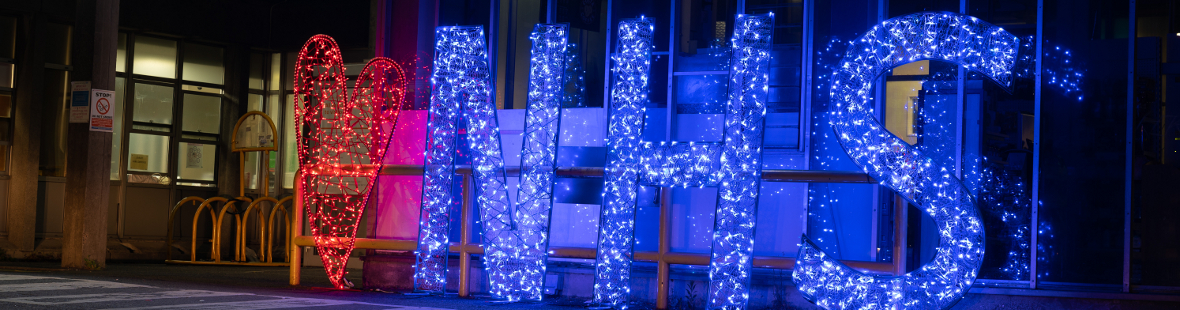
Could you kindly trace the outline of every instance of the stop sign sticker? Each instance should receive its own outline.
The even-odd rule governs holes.
[[[90,118],[90,131],[113,132],[114,115],[115,111],[113,107],[115,100],[115,95],[114,91],[95,89],[91,89],[91,100],[90,105],[91,109]]]

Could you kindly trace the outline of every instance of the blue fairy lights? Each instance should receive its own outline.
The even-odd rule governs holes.
[[[930,215],[939,229],[940,241],[936,255],[930,263],[902,276],[871,276],[851,269],[825,253],[804,236],[793,274],[793,280],[806,298],[825,308],[909,308],[920,309],[947,308],[959,300],[976,279],[985,249],[984,227],[973,197],[948,167],[937,165],[935,161],[884,128],[874,117],[869,104],[873,82],[879,75],[895,66],[920,60],[940,60],[954,63],[984,75],[1004,86],[1009,86],[1020,40],[1002,29],[970,16],[948,13],[923,12],[886,20],[849,44],[847,53],[832,77],[830,122],[840,143],[851,159],[867,173]]]
[[[634,242],[634,220],[638,187],[640,183],[671,187],[691,187],[719,186],[719,205],[716,211],[709,272],[711,281],[708,302],[710,308],[743,308],[748,301],[754,239],[754,227],[761,169],[763,125],[766,112],[770,50],[772,42],[773,15],[741,15],[736,18],[732,47],[729,93],[723,143],[667,142],[657,143],[641,141],[650,65],[652,27],[650,19],[629,19],[620,23],[618,51],[612,58],[614,75],[608,132],[608,162],[605,170],[604,201],[600,226],[595,288],[595,301],[601,304],[625,308],[630,288],[630,272]]]
[[[640,147],[649,85],[648,80],[651,63],[652,41],[654,28],[651,19],[642,18],[622,20],[618,26],[617,52],[611,56],[613,73],[609,113],[607,147],[607,163],[604,169],[604,195],[599,225],[598,248],[596,259],[594,294],[596,303],[623,307],[630,294],[630,274],[634,243],[635,211],[638,189],[638,177],[642,153]]]
[[[459,114],[466,120],[467,138],[471,151],[475,180],[475,191],[483,231],[484,263],[490,284],[490,292],[494,297],[511,301],[541,299],[546,266],[550,212],[553,202],[552,188],[555,175],[558,124],[563,96],[569,26],[564,25],[537,25],[531,36],[532,43],[526,129],[521,159],[522,175],[517,205],[511,204],[508,196],[499,129],[492,97],[483,27],[439,27],[436,31],[436,54],[430,112],[420,227],[415,269],[415,289],[430,292],[444,292],[446,285],[449,222],[448,213],[454,199],[452,191]]]
[[[762,145],[768,95],[768,76],[774,24],[773,14],[760,15],[740,15],[736,18],[732,46],[729,93],[719,174],[718,204],[716,211],[709,270],[710,284],[707,306],[711,309],[743,309],[748,304],[758,198],[761,189]]]

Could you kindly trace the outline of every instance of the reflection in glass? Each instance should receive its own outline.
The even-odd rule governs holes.
[[[202,144],[184,142],[180,142],[179,145],[180,156],[177,169],[178,173],[178,179],[188,180],[209,181],[214,181],[215,171],[216,145]]]
[[[135,36],[133,64],[133,73],[166,78],[176,78],[177,43],[175,41],[145,36]]]
[[[167,167],[169,149],[169,142],[170,138],[168,136],[134,133],[129,134],[127,171],[168,174]]]
[[[186,43],[183,64],[183,79],[189,81],[203,82],[214,84],[224,84],[223,48],[190,43]]]
[[[219,133],[220,126],[221,98],[217,97],[192,94],[186,94],[182,97],[184,98],[182,118],[182,130],[188,132],[215,134]]]
[[[134,88],[135,94],[134,103],[134,114],[133,121],[136,122],[170,125],[172,124],[172,114],[174,94],[174,87],[162,86],[152,84],[136,83]],[[136,67],[138,71],[138,64]]]

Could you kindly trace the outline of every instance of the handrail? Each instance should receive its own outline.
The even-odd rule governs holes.
[[[464,182],[461,229],[463,235],[458,242],[451,242],[448,251],[460,255],[459,296],[468,296],[468,274],[470,254],[484,254],[482,244],[468,242],[468,223],[471,194],[469,190],[472,171],[471,165],[456,165],[454,171],[463,177]],[[762,180],[768,182],[834,183],[879,183],[874,178],[862,172],[772,169],[763,169],[761,176]],[[302,254],[301,246],[316,246],[314,238],[302,235],[302,201],[296,197],[292,212],[293,225],[289,226],[290,241],[293,246],[289,251],[290,285],[299,285],[300,281]],[[641,251],[634,253],[634,260],[644,262],[657,262],[662,266],[668,264],[691,265],[709,265],[709,254],[662,251]],[[416,240],[400,240],[357,238],[354,248],[411,251],[417,250]],[[549,247],[551,258],[596,259],[597,248],[583,247]],[[555,172],[556,176],[568,178],[602,178],[604,171],[603,167],[558,167]],[[785,269],[794,268],[795,257],[754,256],[753,267]],[[881,273],[892,273],[896,267],[893,263],[861,261],[842,261],[847,265],[862,272]],[[383,165],[378,175],[422,175],[425,170],[423,165]],[[519,176],[521,168],[517,166],[507,166],[505,170],[505,176]],[[343,171],[374,169],[370,164],[363,167],[338,167]],[[302,191],[300,182],[296,181],[296,196]],[[658,276],[665,281],[668,274],[662,270]],[[669,229],[662,218],[660,230]],[[295,177],[299,179],[300,170]]]
[[[762,169],[762,180],[770,182],[832,183],[877,183],[879,182],[863,172],[847,171],[803,170],[777,169]],[[604,174],[604,167],[558,167],[555,173],[559,177],[592,178],[601,178]],[[384,165],[379,173],[381,175],[423,175],[425,166],[420,165]],[[472,173],[471,165],[455,165],[455,174],[463,175]],[[521,170],[519,166],[505,166],[505,176],[519,176]]]

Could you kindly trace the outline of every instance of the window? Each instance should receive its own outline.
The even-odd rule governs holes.
[[[137,36],[135,39],[133,61],[134,74],[151,76],[165,78],[176,78],[176,71],[177,45],[176,41],[144,36]]]
[[[116,128],[112,163],[121,164],[129,176],[128,181],[133,183],[172,184],[183,186],[216,187],[217,155],[222,125],[223,84],[225,79],[224,49],[220,47],[141,35],[121,33],[119,39],[120,51],[117,58],[117,91],[131,94],[126,111],[131,122],[127,132]],[[121,153],[120,141],[124,134],[127,140],[125,153]],[[122,119],[116,119],[116,126],[122,125]],[[118,172],[113,172],[112,179],[118,179]]]
[[[11,135],[13,123],[12,118],[13,92],[16,68],[15,63],[15,49],[17,18],[7,16],[0,16],[0,172],[7,173],[8,154],[12,139]]]
[[[67,141],[69,86],[69,43],[71,39],[71,26],[52,23],[48,23],[46,31],[47,43],[45,59],[44,84],[44,93],[41,120],[41,133],[39,169],[42,176],[50,176],[61,177],[65,176],[66,168]]]
[[[282,54],[255,52],[250,56],[249,88],[247,98],[247,111],[258,111],[267,114],[281,132],[281,121],[290,117],[291,110],[283,110],[284,104],[279,99],[284,91],[281,87],[282,77]],[[246,188],[252,191],[259,191],[263,187],[268,188],[267,193],[271,196],[279,196],[279,192],[272,189],[276,183],[275,169],[279,164],[279,152],[266,152],[266,158],[261,158],[262,152],[246,152],[243,175],[246,179]],[[263,174],[267,176],[268,184],[261,184]],[[281,137],[280,133],[275,133],[277,137]],[[281,112],[286,112],[287,117]],[[280,184],[291,183],[289,181]]]

